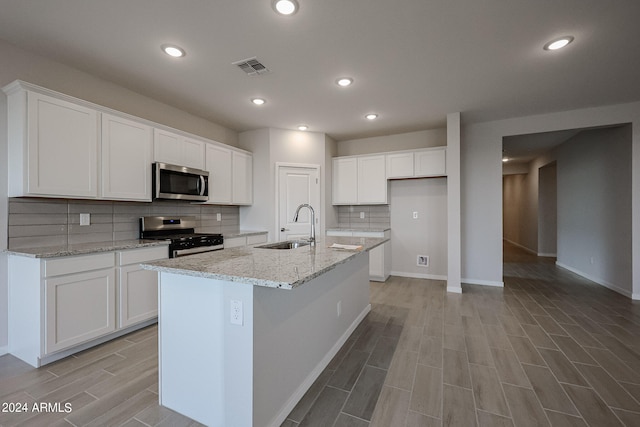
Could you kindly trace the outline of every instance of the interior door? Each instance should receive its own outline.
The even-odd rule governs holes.
[[[311,205],[315,211],[316,229],[320,223],[320,199],[319,166],[286,166],[278,165],[278,189],[279,211],[278,216],[279,220],[278,227],[280,241],[309,237],[311,226],[311,211],[307,208],[301,208],[297,223],[293,221],[294,215],[298,206],[305,203]]]

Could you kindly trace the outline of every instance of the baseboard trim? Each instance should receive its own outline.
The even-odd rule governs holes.
[[[626,290],[614,284],[595,277],[579,270],[557,261],[555,262],[556,266],[560,267],[585,278],[601,286],[605,287],[629,298],[634,299],[640,299],[640,295],[635,294],[631,291]]]
[[[5,355],[9,353],[8,349],[8,345],[6,346],[4,346],[0,347],[0,356],[1,356]]]
[[[391,275],[394,276],[422,279],[439,280],[447,280],[447,275],[439,275],[419,273],[411,273],[405,272],[391,271]]]
[[[538,253],[537,256],[542,257],[557,257],[557,253]]]
[[[345,332],[330,350],[309,374],[303,382],[297,389],[277,415],[268,426],[275,427],[279,427],[283,423],[294,408],[308,390],[324,370],[357,327],[371,310],[371,304],[368,304],[365,308],[356,318]]]
[[[518,243],[505,238],[503,238],[503,240],[526,251],[537,256],[538,255],[537,250],[534,250],[522,245]]]
[[[473,279],[464,278],[461,280],[463,284],[479,285],[486,286],[500,287],[504,287],[504,282],[500,281],[499,282],[495,281],[489,281],[485,280]]]
[[[462,287],[454,286],[447,286],[447,292],[451,293],[455,293],[460,294],[462,293]]]

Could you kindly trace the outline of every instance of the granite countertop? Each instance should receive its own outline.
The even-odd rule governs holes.
[[[166,260],[156,261],[142,264],[143,268],[163,272],[250,284],[256,286],[260,286],[287,289],[292,289],[319,276],[354,257],[359,253],[370,250],[389,240],[382,238],[335,237],[326,237],[314,246],[304,246],[299,248],[286,250],[266,249],[254,247],[242,247],[198,254]],[[354,251],[327,248],[333,244],[362,245],[361,249]]]
[[[5,250],[6,252],[13,255],[17,255],[35,258],[49,258],[69,256],[88,254],[149,247],[158,246],[168,246],[169,241],[165,240],[147,240],[134,239],[130,240],[113,241],[90,243],[74,244],[55,246],[12,249]]]
[[[391,230],[391,228],[390,227],[376,228],[358,228],[338,227],[334,227],[332,228],[328,228],[327,227],[326,232],[333,231],[341,231],[362,232],[385,232]]]

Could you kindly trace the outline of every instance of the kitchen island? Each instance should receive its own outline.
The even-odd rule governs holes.
[[[328,237],[312,246],[283,250],[253,247],[235,248],[144,264],[144,268],[160,271],[159,316],[160,404],[210,426],[240,427],[257,426],[279,426],[369,311],[369,262],[368,251],[384,243],[387,239],[340,237]],[[361,246],[356,250],[344,250],[328,248],[334,243]]]

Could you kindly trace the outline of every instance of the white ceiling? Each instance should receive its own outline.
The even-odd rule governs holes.
[[[299,0],[301,10],[290,18],[274,14],[269,0],[0,0],[0,39],[57,60],[238,131],[269,127],[293,129],[302,122],[339,140],[444,127],[447,113],[460,111],[466,123],[640,100],[640,0]],[[273,73],[251,78],[230,63],[256,55]],[[569,34],[576,40],[562,51],[544,52],[542,46],[552,38]],[[159,51],[162,43],[175,43],[187,50],[187,57],[176,61]],[[352,88],[340,89],[333,82],[342,75],[356,79]],[[264,97],[268,103],[258,109],[248,101],[255,96]],[[371,111],[381,115],[374,123],[363,119]]]

